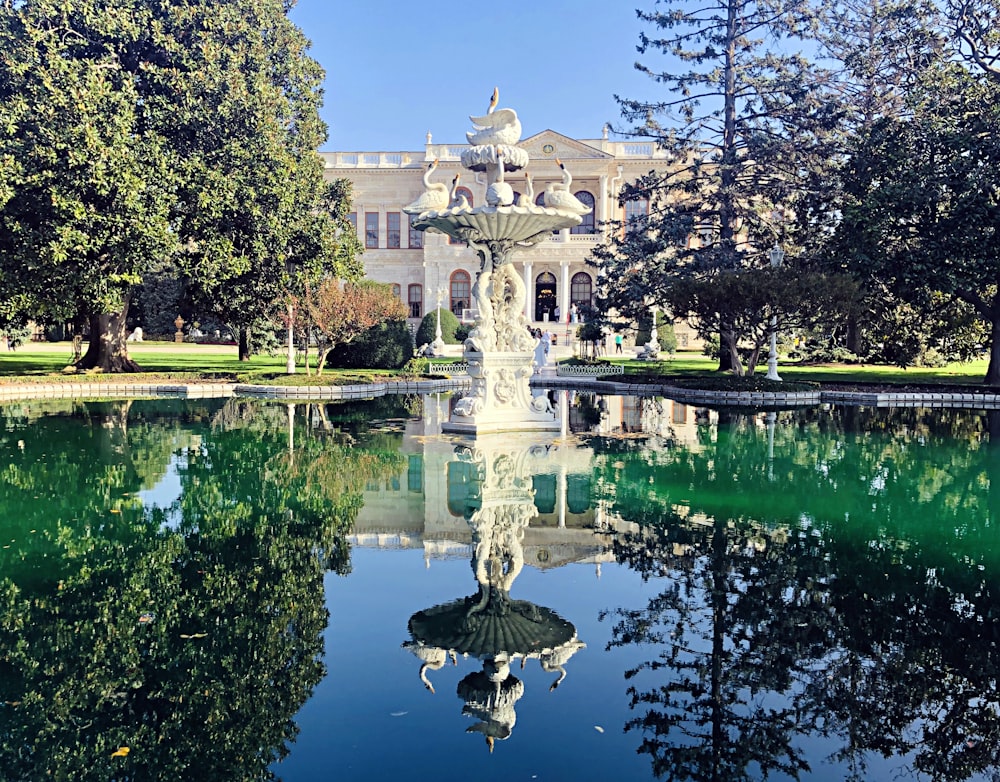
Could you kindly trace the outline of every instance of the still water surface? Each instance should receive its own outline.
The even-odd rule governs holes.
[[[281,780],[376,779],[494,780],[996,779],[1000,765],[1000,700],[997,689],[1000,546],[997,537],[999,443],[989,441],[997,422],[979,411],[814,409],[767,414],[702,411],[665,401],[562,395],[566,431],[561,437],[484,437],[472,443],[438,433],[448,399],[390,398],[367,403],[296,406],[229,401],[23,402],[0,409],[0,778],[12,780]]]

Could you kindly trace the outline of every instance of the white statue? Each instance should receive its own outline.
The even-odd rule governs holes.
[[[574,196],[570,191],[570,186],[572,182],[572,177],[561,160],[557,158],[556,161],[562,171],[562,182],[549,183],[546,189],[544,200],[545,206],[582,215],[589,213],[591,209]]]
[[[402,208],[406,214],[419,214],[432,211],[441,211],[447,208],[449,203],[449,192],[445,184],[432,182],[428,179],[437,167],[439,161],[436,159],[431,162],[423,176],[423,183],[426,190],[415,201]]]
[[[513,204],[514,200],[514,196],[512,187],[504,181],[504,159],[502,150],[497,149],[497,166],[496,179],[493,183],[489,185],[486,195],[486,201],[489,206],[509,206]]]
[[[525,188],[525,192],[519,196],[517,206],[522,207],[530,207],[534,206],[534,190],[531,175],[526,173],[525,177],[526,183]]]
[[[516,113],[513,109],[496,109],[499,92],[495,87],[489,106],[487,114],[480,117],[470,117],[475,130],[466,134],[469,145],[514,145],[520,140],[521,132],[521,125]]]
[[[467,211],[472,210],[467,197],[464,193],[459,193],[459,187],[460,175],[456,174],[453,180],[448,203],[448,207],[454,210]]]

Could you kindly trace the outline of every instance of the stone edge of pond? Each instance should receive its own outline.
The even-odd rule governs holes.
[[[177,398],[228,398],[233,396],[292,401],[362,399],[392,394],[413,394],[465,390],[471,386],[470,378],[455,379],[407,380],[337,386],[277,386],[231,383],[207,383],[185,384],[109,382],[88,383],[0,384],[0,402],[24,399]],[[789,407],[833,403],[860,406],[891,407],[936,407],[990,409],[1000,409],[1000,393],[938,393],[934,392],[890,393],[836,391],[778,392],[733,392],[690,389],[663,384],[634,383],[544,375],[532,379],[532,385],[550,388],[579,390],[635,396],[664,396],[683,403],[747,407]]]

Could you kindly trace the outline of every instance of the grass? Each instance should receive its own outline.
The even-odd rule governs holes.
[[[144,343],[130,347],[130,355],[142,366],[143,372],[126,376],[132,382],[195,382],[216,381],[301,386],[374,382],[399,376],[401,372],[388,370],[326,369],[321,377],[306,374],[300,365],[295,375],[286,375],[284,355],[255,356],[246,362],[239,362],[236,348],[172,343]],[[984,359],[940,368],[919,367],[907,369],[878,365],[779,365],[779,372],[784,382],[781,387],[790,391],[792,383],[832,385],[982,386],[988,362]],[[767,387],[762,366],[753,378],[741,379],[716,372],[717,362],[699,354],[680,353],[668,360],[656,362],[642,362],[630,359],[603,358],[606,363],[623,364],[628,377],[662,380],[691,387],[725,390],[755,390]],[[108,377],[100,374],[63,374],[71,355],[70,343],[32,343],[12,352],[0,352],[0,382],[75,382],[98,381]],[[447,363],[448,359],[435,359],[436,364]]]
[[[245,362],[239,362],[236,347],[207,349],[203,346],[171,343],[145,343],[141,346],[130,346],[129,354],[144,371],[115,377],[133,382],[234,382],[297,386],[316,385],[337,385],[373,382],[400,374],[389,370],[327,369],[322,376],[306,375],[302,365],[298,366],[296,375],[286,375],[286,356],[255,356]],[[67,373],[63,371],[70,362],[71,350],[69,343],[51,343],[39,345],[33,343],[7,353],[0,353],[0,382],[105,382],[110,376],[99,373]],[[314,373],[315,359],[311,363]]]
[[[941,368],[917,367],[906,369],[882,365],[831,364],[813,365],[779,364],[778,370],[784,384],[771,383],[771,387],[780,385],[788,391],[790,383],[833,385],[881,385],[914,386],[937,385],[943,386],[970,385],[982,386],[988,363],[984,358],[966,363],[953,363]],[[764,379],[765,367],[760,367],[754,376],[742,379],[716,372],[717,361],[698,354],[680,353],[668,360],[652,362],[606,358],[602,361],[613,364],[624,364],[626,377],[656,378],[690,387],[755,390],[767,387],[769,382]]]

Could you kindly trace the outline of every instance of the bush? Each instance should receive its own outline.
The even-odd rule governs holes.
[[[447,344],[459,344],[464,341],[464,337],[460,338],[459,333],[461,325],[457,317],[449,310],[442,307],[440,311],[442,340]],[[417,346],[428,344],[434,341],[437,327],[437,309],[435,308],[427,313],[422,320],[415,335],[415,342]]]
[[[397,369],[406,365],[413,358],[414,344],[408,325],[404,319],[380,324],[370,329],[361,337],[346,345],[339,345],[333,349],[327,359],[327,366],[343,368]]]

